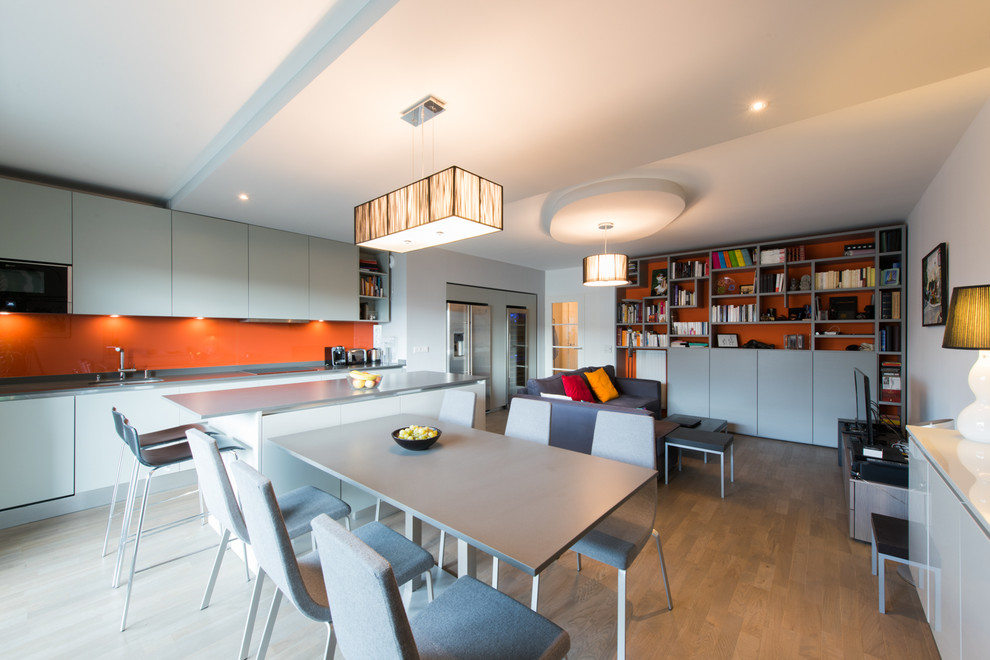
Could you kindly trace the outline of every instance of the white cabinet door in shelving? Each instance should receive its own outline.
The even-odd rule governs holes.
[[[786,350],[758,350],[758,436],[808,444],[812,443],[812,356],[810,351]]]
[[[0,510],[8,508],[72,495],[74,491],[73,473],[74,451],[73,416],[73,396],[15,400],[0,402],[0,498]]]

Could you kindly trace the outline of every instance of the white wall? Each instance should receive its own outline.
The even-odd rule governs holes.
[[[615,287],[587,287],[582,284],[583,273],[582,266],[556,270],[546,272],[546,296],[542,314],[547,321],[541,327],[540,344],[549,348],[552,342],[551,327],[551,305],[555,302],[578,302],[580,315],[579,338],[581,349],[577,366],[599,366],[615,363]],[[540,361],[539,378],[552,374],[552,352],[548,350]]]
[[[908,412],[909,423],[938,418],[954,418],[974,397],[967,384],[968,372],[976,358],[975,352],[941,348],[944,326],[922,327],[921,322],[921,259],[939,243],[948,243],[948,288],[990,283],[990,260],[987,255],[990,242],[990,109],[988,101],[967,130],[908,218]]]
[[[447,251],[439,248],[432,248],[395,256],[404,262],[404,278],[395,277],[395,289],[404,289],[395,296],[401,300],[397,306],[393,301],[392,309],[394,321],[383,328],[383,334],[400,336],[394,328],[404,327],[405,346],[398,352],[401,358],[407,360],[407,369],[412,370],[446,371],[446,299],[447,283],[507,290],[535,294],[542,300],[545,276],[543,271]],[[545,323],[542,306],[537,304],[537,328],[542,328]],[[541,343],[537,357],[538,363],[542,364],[545,346]],[[427,352],[416,352],[418,347],[425,347]],[[397,312],[403,316],[397,319]]]

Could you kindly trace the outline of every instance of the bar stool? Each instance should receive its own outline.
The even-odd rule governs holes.
[[[149,468],[145,481],[144,490],[137,528],[134,536],[134,545],[120,629],[122,632],[126,627],[126,622],[134,578],[136,571],[136,560],[143,531],[143,526],[149,498],[151,479],[158,469],[183,463],[192,460],[191,450],[187,441],[163,445],[147,447],[142,446],[140,434],[128,422],[119,411],[114,411],[115,419],[119,415],[124,440],[136,459],[132,472],[118,547],[113,586],[115,589],[119,584],[119,578],[127,543],[130,538],[128,534],[136,496],[138,478],[141,466]],[[220,451],[231,451],[245,447],[230,437],[220,435],[217,439]],[[201,513],[172,522],[157,529],[164,529],[203,516]]]
[[[123,424],[124,416],[114,407],[112,411],[115,429],[122,442],[120,449],[109,511],[101,557],[107,556],[108,539],[110,535],[119,486],[120,472],[127,444],[124,438]],[[186,439],[185,432],[191,429],[205,431],[206,427],[200,424],[187,424],[181,426],[168,428],[140,435],[140,441],[143,447],[147,448],[182,442]],[[135,457],[134,464],[138,463]]]

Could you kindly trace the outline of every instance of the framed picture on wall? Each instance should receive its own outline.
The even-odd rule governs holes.
[[[651,296],[663,296],[667,295],[668,287],[668,278],[667,269],[654,269],[651,274]]]
[[[947,247],[945,242],[939,244],[922,259],[922,326],[945,325],[948,302],[947,297]]]

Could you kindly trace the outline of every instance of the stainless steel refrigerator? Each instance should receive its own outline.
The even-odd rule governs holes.
[[[491,313],[489,305],[447,302],[447,324],[448,328],[447,349],[447,368],[450,373],[467,374],[486,378],[486,395],[485,410],[491,410]]]

